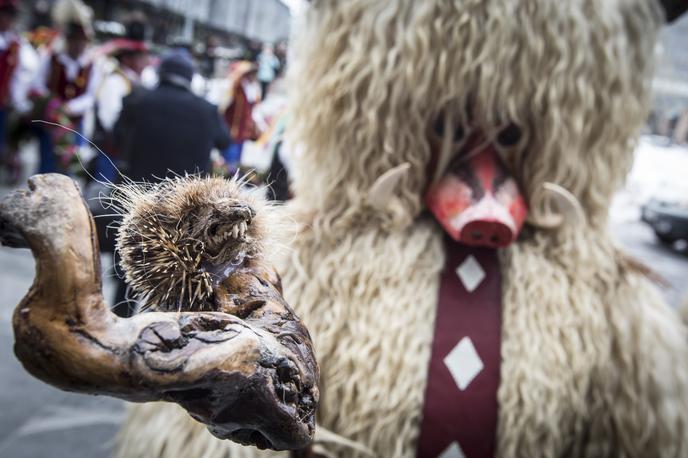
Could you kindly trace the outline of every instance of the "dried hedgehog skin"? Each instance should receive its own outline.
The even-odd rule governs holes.
[[[103,394],[138,402],[164,400],[178,403],[218,437],[264,448],[295,449],[305,447],[314,436],[314,414],[318,399],[318,368],[307,330],[282,298],[279,279],[274,270],[257,256],[248,257],[214,285],[212,296],[219,312],[148,312],[124,320],[112,314],[103,300],[98,251],[93,221],[75,183],[67,177],[48,173],[30,178],[28,190],[17,190],[0,201],[0,240],[19,247],[21,239],[30,247],[37,262],[37,279],[14,313],[15,353],[27,370],[38,378],[61,389],[92,394]]]
[[[120,187],[114,194],[114,200],[125,213],[117,234],[117,247],[127,282],[143,307],[159,310],[217,310],[212,293],[222,281],[238,268],[262,260],[270,209],[261,199],[241,187],[240,181],[217,178],[178,178],[166,180],[153,186],[128,185]]]

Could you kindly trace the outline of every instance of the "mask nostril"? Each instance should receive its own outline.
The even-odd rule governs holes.
[[[482,238],[482,233],[478,231],[473,231],[475,232],[471,232],[471,237],[475,240],[481,240]]]

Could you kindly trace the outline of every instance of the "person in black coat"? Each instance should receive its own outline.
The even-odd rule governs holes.
[[[125,175],[135,181],[157,182],[166,177],[195,173],[207,174],[211,172],[211,152],[214,147],[222,151],[230,145],[230,137],[227,127],[221,118],[217,107],[192,93],[190,87],[194,71],[194,65],[188,53],[178,50],[164,56],[159,67],[159,86],[152,90],[138,88],[124,98],[122,111],[113,131],[115,146],[121,153],[125,166]],[[137,304],[127,298],[127,288],[119,264],[118,255],[115,251],[115,265],[118,281],[113,311],[120,316],[131,316]]]
[[[141,88],[134,91],[124,99],[122,112],[114,128],[114,141],[125,162],[126,175],[133,180],[157,181],[165,177],[190,173],[208,174],[211,170],[210,154],[213,148],[223,151],[230,143],[229,131],[221,118],[217,107],[192,93],[190,87],[195,65],[186,51],[178,50],[164,56],[159,68],[159,86],[151,90]]]

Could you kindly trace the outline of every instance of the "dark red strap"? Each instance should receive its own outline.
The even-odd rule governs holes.
[[[469,247],[447,239],[447,260],[441,279],[437,314],[418,451],[418,456],[424,458],[481,458],[494,456],[498,411],[497,396],[500,374],[501,318],[501,273],[496,251],[492,249]]]

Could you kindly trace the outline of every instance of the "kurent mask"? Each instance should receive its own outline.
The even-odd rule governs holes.
[[[438,221],[452,238],[467,245],[495,248],[504,247],[516,241],[527,215],[527,205],[514,178],[510,174],[498,154],[493,141],[486,141],[482,135],[471,135],[462,149],[468,153],[458,155],[449,165],[443,175],[430,186],[425,197],[426,203]]]

